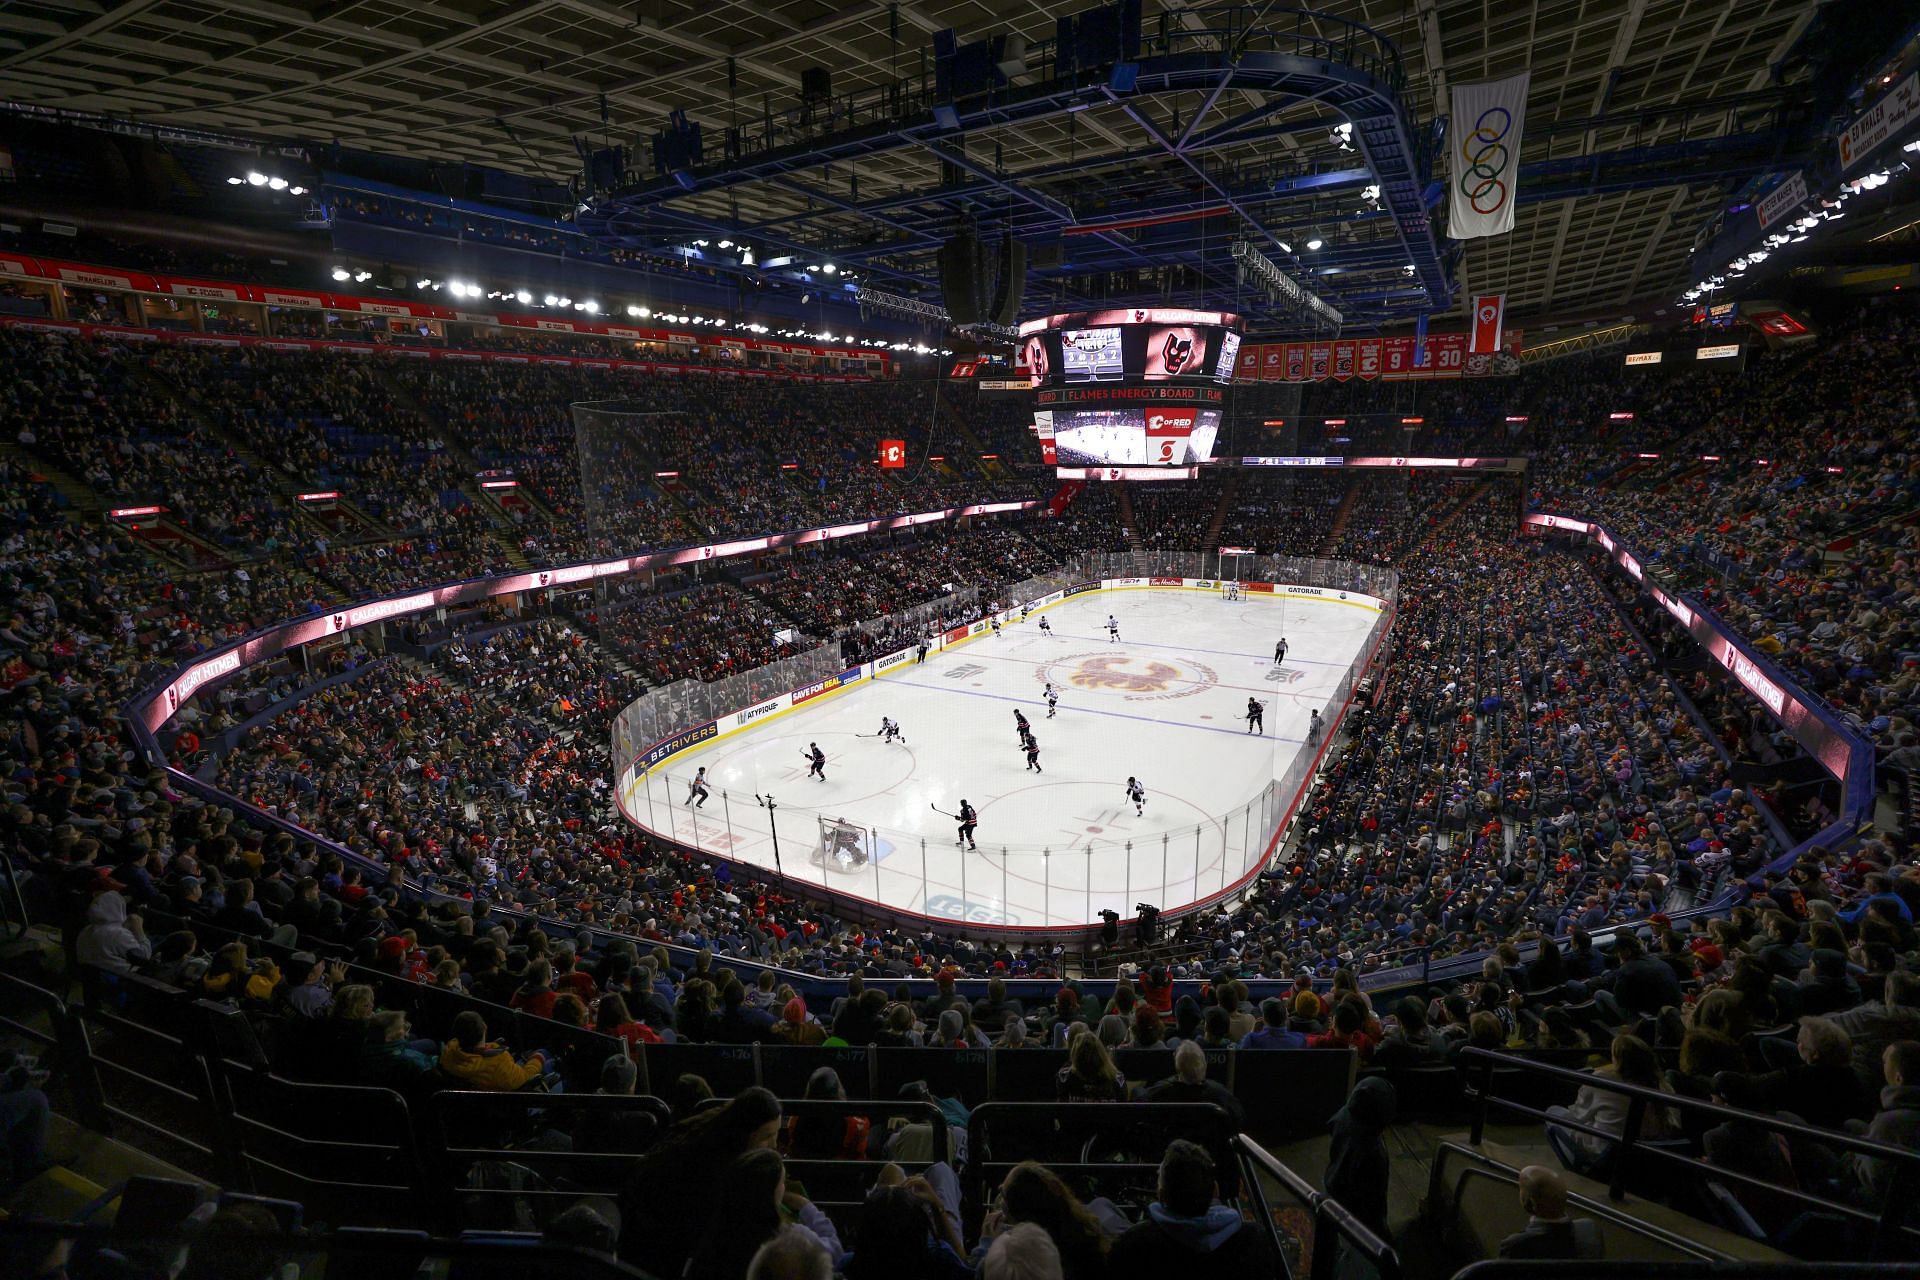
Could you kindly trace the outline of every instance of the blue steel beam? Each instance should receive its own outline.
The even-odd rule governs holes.
[[[1356,134],[1383,189],[1383,201],[1394,214],[1397,232],[1433,307],[1448,305],[1453,289],[1436,237],[1419,200],[1425,176],[1415,170],[1425,162],[1415,146],[1395,89],[1366,68],[1287,53],[1248,51],[1235,63],[1216,51],[1208,50],[1142,58],[1133,102],[1159,94],[1211,90],[1230,75],[1238,88],[1294,99],[1316,98],[1355,122]],[[847,160],[917,144],[925,145],[976,128],[1001,127],[1058,114],[1084,101],[1099,82],[1083,74],[1006,90],[953,104],[948,124],[935,119],[931,109],[768,150],[751,159],[687,175],[697,191],[780,177],[797,168]],[[576,221],[589,233],[606,224],[613,207],[646,208],[686,195],[687,187],[663,177],[591,203]],[[1021,189],[1016,198],[1053,198]]]

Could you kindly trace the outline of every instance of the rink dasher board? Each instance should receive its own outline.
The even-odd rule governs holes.
[[[752,727],[757,727],[914,664],[917,644],[852,667],[840,673],[668,736],[643,751],[615,787],[628,820],[648,830],[629,809],[632,791],[645,773]],[[1213,579],[1134,577],[1091,581],[1022,602],[974,622],[945,631],[929,644],[929,654],[950,650],[990,632],[996,618],[1004,625],[1019,625],[1021,608],[1027,608],[1027,620],[1064,600],[1087,594],[1139,590],[1186,590],[1220,594],[1225,581]],[[1361,592],[1241,580],[1242,601],[1306,599],[1381,612],[1387,607],[1383,600]]]

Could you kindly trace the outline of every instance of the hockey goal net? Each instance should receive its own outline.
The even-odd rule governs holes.
[[[871,833],[862,826],[839,819],[820,817],[818,821],[819,835],[814,861],[827,869],[850,873],[864,869],[871,862],[873,847]]]

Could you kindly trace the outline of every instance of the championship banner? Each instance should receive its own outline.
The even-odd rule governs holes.
[[[1381,373],[1382,340],[1374,338],[1360,340],[1358,344],[1356,372],[1363,380],[1372,380],[1378,378]]]
[[[1501,350],[1505,294],[1475,296],[1472,301],[1472,324],[1470,352],[1490,354]]]
[[[1451,85],[1451,121],[1449,234],[1457,240],[1507,234],[1513,230],[1524,116],[1530,73],[1524,72],[1504,79]]]
[[[1307,379],[1307,346],[1303,343],[1291,343],[1285,345],[1285,380],[1292,382],[1300,382]]]
[[[1309,349],[1309,376],[1312,381],[1318,382],[1328,380],[1331,363],[1331,344],[1326,342],[1312,343]]]
[[[1262,347],[1249,345],[1242,348],[1237,357],[1237,376],[1244,379],[1258,378]]]
[[[1263,347],[1263,361],[1262,378],[1266,380],[1279,380],[1283,375],[1282,361],[1291,359],[1291,344],[1275,344]],[[1290,372],[1290,365],[1284,375],[1287,380],[1299,380]]]
[[[1342,381],[1352,379],[1354,372],[1355,350],[1355,342],[1349,338],[1335,341],[1333,348],[1333,358],[1332,375],[1335,380]]]

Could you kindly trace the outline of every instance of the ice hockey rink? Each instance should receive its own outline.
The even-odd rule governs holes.
[[[935,918],[1018,928],[1084,926],[1107,907],[1130,919],[1141,901],[1170,912],[1223,891],[1257,867],[1297,784],[1278,785],[1307,746],[1309,710],[1331,718],[1334,692],[1361,654],[1380,612],[1371,602],[1255,593],[1236,603],[1199,588],[1102,590],[1061,600],[1021,620],[801,707],[793,707],[678,756],[628,785],[622,804],[637,824],[725,858],[776,868],[788,878]],[[957,849],[955,814],[964,799],[978,811],[977,852]],[[1015,709],[1026,714],[1040,747],[1040,772],[1030,771],[1016,731]],[[689,780],[704,766],[711,795],[698,809],[688,803]],[[809,777],[806,751],[813,742],[826,754],[825,782]],[[883,715],[898,721],[906,741],[887,745],[878,735]],[[1129,774],[1147,788],[1143,813],[1125,798]],[[1264,707],[1264,734],[1248,733],[1248,698]],[[1049,720],[1043,690],[1050,681],[1059,693],[1057,714]],[[1276,667],[1273,646],[1285,635],[1287,660]],[[1109,613],[1120,624],[1117,644],[1105,631]],[[758,797],[773,800],[772,828]]]

